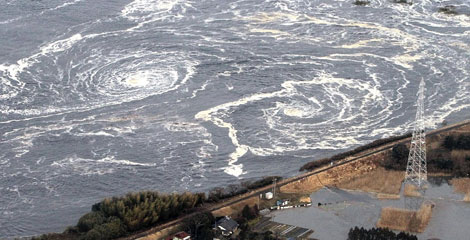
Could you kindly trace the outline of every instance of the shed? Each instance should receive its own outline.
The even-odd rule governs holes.
[[[269,192],[265,193],[265,198],[268,199],[268,200],[273,198],[273,193],[272,192]]]

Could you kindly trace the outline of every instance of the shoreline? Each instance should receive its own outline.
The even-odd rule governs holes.
[[[318,168],[289,178],[283,179],[276,184],[276,188],[279,189],[279,193],[290,194],[310,194],[325,186],[337,186],[342,183],[374,171],[380,168],[379,163],[394,146],[399,143],[407,143],[412,138],[409,137],[390,142],[374,147],[367,148],[359,152],[344,157],[331,163]],[[178,230],[182,221],[196,214],[207,210],[216,216],[234,213],[241,210],[244,205],[254,205],[259,195],[269,191],[273,189],[273,183],[265,186],[225,199],[218,203],[208,204],[201,209],[193,213],[179,217],[178,218],[143,231],[136,232],[128,236],[117,238],[121,240],[142,239],[142,240],[159,239]],[[443,132],[448,132],[470,125],[470,120],[466,120],[460,122],[441,127],[427,132],[427,138]],[[391,197],[396,195],[391,193],[384,193],[380,192],[376,192],[377,196]],[[445,173],[430,173],[430,175],[437,176],[451,176],[451,174]]]
[[[311,193],[315,191],[306,191],[302,192],[296,191],[289,191],[289,186],[301,185],[306,184],[306,179],[317,175],[323,173],[343,167],[348,168],[348,164],[350,164],[363,161],[368,159],[368,157],[373,157],[377,154],[384,154],[384,151],[391,150],[393,146],[399,143],[405,143],[411,140],[411,136],[406,138],[391,142],[385,144],[374,148],[368,148],[356,154],[349,156],[337,161],[334,165],[320,167],[320,168],[300,174],[296,176],[284,179],[278,182],[277,185],[281,192],[286,193]],[[266,192],[273,188],[272,184],[247,193],[233,197],[208,211],[214,212],[220,209],[228,207],[235,204],[241,204],[253,197],[259,196],[259,194]],[[183,219],[177,219],[169,223],[158,226],[140,233],[135,234],[124,238],[119,238],[120,240],[143,239],[141,240],[154,239],[154,236],[168,228],[175,227],[175,225]],[[427,132],[427,138],[437,134],[454,130],[470,124],[470,120],[465,120],[457,123],[447,125]],[[353,171],[352,177],[362,173],[361,171]],[[370,165],[365,166],[365,171],[370,171],[375,169],[369,169]],[[320,186],[326,186],[322,182]],[[443,175],[449,175],[445,173],[440,173]],[[430,173],[432,176],[434,173]],[[437,173],[435,174],[439,175],[441,174]]]

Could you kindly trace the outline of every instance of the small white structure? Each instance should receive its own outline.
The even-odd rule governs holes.
[[[268,199],[268,200],[273,198],[273,193],[272,192],[268,192],[265,194],[265,198]]]

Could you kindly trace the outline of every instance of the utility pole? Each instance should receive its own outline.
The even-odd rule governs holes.
[[[277,178],[275,177],[273,181],[274,181],[273,192],[273,197],[275,197],[276,193],[276,186]]]
[[[417,108],[415,124],[412,136],[408,161],[406,171],[405,180],[405,184],[410,184],[415,185],[418,189],[422,187],[427,181],[427,170],[426,155],[425,132],[424,103],[425,84],[423,79],[422,79],[419,86]]]

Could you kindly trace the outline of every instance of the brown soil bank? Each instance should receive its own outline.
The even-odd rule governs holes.
[[[329,185],[338,185],[350,181],[358,176],[362,176],[367,174],[378,168],[378,161],[384,158],[385,152],[380,152],[373,155],[368,156],[358,161],[351,162],[343,165],[332,168],[320,173],[309,176],[294,182],[292,182],[280,187],[280,192],[291,193],[311,193],[320,189],[324,186]]]
[[[377,227],[387,228],[395,230],[420,233],[424,232],[431,218],[432,214],[433,205],[429,203],[424,203],[418,211],[414,211],[389,207],[382,209],[381,216],[377,224]]]
[[[404,171],[388,171],[381,167],[377,167],[377,168],[373,170],[362,175],[355,176],[348,181],[344,181],[338,184],[337,187],[342,189],[351,190],[355,190],[374,193],[377,193],[379,198],[380,197],[390,196],[389,197],[395,196],[399,197],[399,195],[403,179],[405,174]]]
[[[239,213],[241,212],[245,205],[252,206],[258,204],[258,197],[253,197],[247,199],[228,206],[219,209],[214,211],[212,211],[212,213],[215,217],[224,216],[230,216],[234,217]]]

